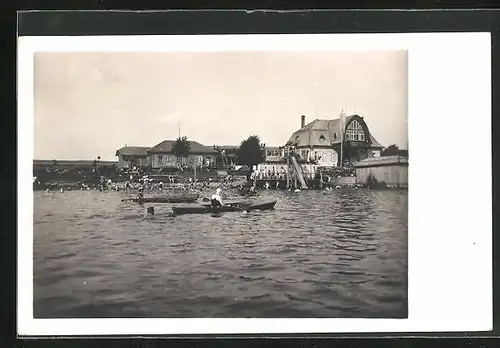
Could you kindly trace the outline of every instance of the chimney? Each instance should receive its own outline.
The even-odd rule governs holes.
[[[305,115],[302,115],[301,118],[301,128],[304,128],[305,126]]]

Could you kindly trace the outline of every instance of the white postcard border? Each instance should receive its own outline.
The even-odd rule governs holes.
[[[161,36],[20,37],[18,41],[18,334],[44,336],[98,335],[251,334],[391,332],[474,331],[492,330],[492,242],[491,71],[491,41],[489,33],[427,33],[423,34],[362,34]],[[409,225],[409,289],[408,293],[409,319],[122,319],[33,319],[33,201],[32,178],[33,144],[33,54],[39,51],[81,52],[94,51],[167,51],[270,50],[274,51],[307,50],[385,50],[406,48],[409,52]]]

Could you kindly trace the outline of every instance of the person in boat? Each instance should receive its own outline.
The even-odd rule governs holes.
[[[224,206],[222,199],[222,192],[221,188],[217,188],[216,193],[211,196],[211,203],[212,207],[217,208],[223,206]]]

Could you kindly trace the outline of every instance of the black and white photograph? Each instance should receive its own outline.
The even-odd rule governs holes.
[[[407,146],[407,55],[406,51],[300,52],[37,53],[34,58],[34,240],[34,317],[354,317],[405,318],[407,314],[408,151]]]
[[[411,187],[409,177],[416,182],[420,171],[411,165],[414,145],[420,169],[423,160],[416,140],[451,133],[433,128],[443,121],[425,122],[434,131],[425,136],[409,119],[411,50],[399,46],[333,47],[306,49],[250,49],[184,48],[164,50],[112,49],[101,44],[91,49],[33,49],[31,83],[32,141],[32,241],[32,319],[128,319],[233,318],[274,319],[307,318],[408,320],[411,316],[409,292],[412,274],[409,249],[423,245],[409,237],[409,221],[417,223],[409,212],[409,196],[425,192]],[[434,166],[427,168],[443,186],[444,173]],[[448,149],[440,149],[435,155],[445,162]],[[429,260],[437,248],[429,244]]]

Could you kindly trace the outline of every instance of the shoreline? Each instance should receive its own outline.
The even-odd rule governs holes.
[[[48,185],[38,185],[33,187],[33,191],[47,191],[47,189],[51,192],[60,191],[61,187],[65,191],[93,191],[106,192],[110,191],[117,192],[139,192],[139,184],[133,184],[127,189],[124,185],[119,187],[107,188],[100,190],[98,186],[85,188],[76,184],[77,183],[71,184],[64,183],[63,185],[55,183]],[[321,187],[313,186],[300,190],[300,192],[309,191],[333,191],[343,189],[360,189],[383,190],[408,190],[408,185],[383,185],[373,186],[357,184],[345,184],[341,185],[333,185]],[[201,192],[211,192],[221,185],[217,182],[212,182],[209,186],[202,188],[191,187],[190,184],[182,184],[166,185],[161,189],[158,187],[149,187],[144,189],[144,193],[148,192],[163,193],[168,194],[174,192],[187,192],[195,190]],[[284,187],[276,188],[271,185],[269,189],[264,188],[263,185],[256,187],[256,192],[269,191],[286,191],[295,192],[292,187],[286,189],[286,180],[284,180]],[[238,188],[234,187],[227,187],[224,191],[238,191]]]

